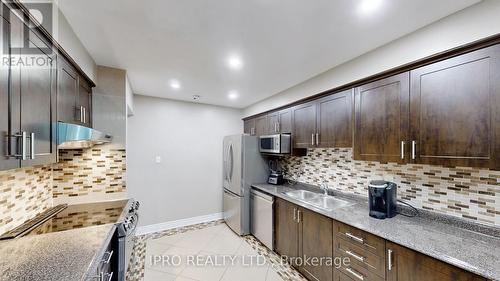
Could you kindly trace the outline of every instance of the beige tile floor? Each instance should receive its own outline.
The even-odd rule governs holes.
[[[168,281],[172,280],[185,281],[237,281],[279,281],[283,280],[272,265],[247,242],[233,232],[224,224],[217,225],[174,235],[161,237],[156,239],[148,239],[146,247],[144,281]],[[195,263],[197,257],[200,262]]]

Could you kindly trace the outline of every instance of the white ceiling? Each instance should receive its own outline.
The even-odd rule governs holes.
[[[381,0],[381,7],[371,13],[360,13],[361,0],[159,0],[59,0],[60,7],[80,39],[98,64],[126,69],[135,93],[139,94],[183,100],[192,100],[192,95],[201,95],[199,102],[234,107],[244,107],[284,90],[351,59],[479,1],[473,0]],[[233,54],[239,55],[243,61],[243,68],[235,72],[227,67],[227,57]],[[169,86],[170,79],[177,79],[182,87],[176,91]],[[230,100],[227,94],[233,90],[238,91],[238,99]]]

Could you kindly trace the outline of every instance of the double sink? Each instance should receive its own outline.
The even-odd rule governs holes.
[[[336,209],[346,207],[354,204],[344,200],[343,200],[324,194],[317,193],[305,190],[295,190],[291,191],[287,191],[282,193],[292,198],[302,202],[324,210],[331,211]]]

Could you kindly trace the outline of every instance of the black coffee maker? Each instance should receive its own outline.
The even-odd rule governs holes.
[[[397,195],[397,186],[395,183],[382,180],[374,180],[369,183],[369,214],[370,216],[378,219],[382,219],[394,217],[396,215]]]

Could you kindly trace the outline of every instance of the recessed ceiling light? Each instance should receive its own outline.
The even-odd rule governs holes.
[[[358,9],[360,14],[368,14],[372,13],[378,9],[382,4],[383,0],[362,0],[360,4]]]
[[[180,89],[181,87],[181,85],[179,81],[177,80],[171,80],[170,83],[170,87],[173,89]]]
[[[234,70],[238,70],[242,68],[243,67],[243,63],[242,59],[238,56],[236,55],[232,55],[227,59],[227,63],[228,67],[229,67]]]
[[[228,95],[228,98],[232,100],[234,100],[238,98],[238,96],[239,96],[237,91],[233,90],[234,91],[230,91]]]

